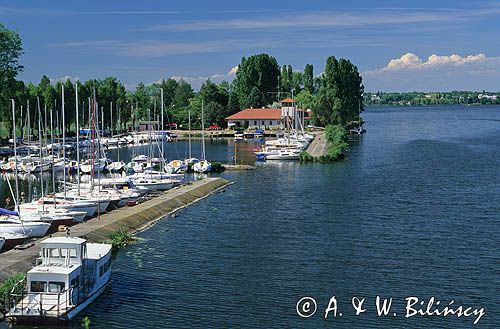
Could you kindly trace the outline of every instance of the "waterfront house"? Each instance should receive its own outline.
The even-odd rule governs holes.
[[[298,120],[306,125],[309,124],[309,114],[310,110],[306,110],[297,108],[293,99],[288,98],[281,101],[281,108],[252,108],[244,109],[224,119],[228,122],[228,128],[241,129],[256,129],[277,130],[285,128],[293,119],[296,114],[298,119]]]

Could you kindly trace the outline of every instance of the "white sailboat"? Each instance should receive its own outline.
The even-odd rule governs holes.
[[[211,169],[211,163],[205,159],[205,149],[204,128],[204,112],[203,99],[202,101],[202,147],[201,160],[193,165],[193,169],[195,172],[202,173],[206,173],[210,171]]]

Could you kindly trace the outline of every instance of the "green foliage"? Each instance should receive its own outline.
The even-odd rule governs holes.
[[[223,82],[218,86],[209,80],[208,80],[200,87],[200,93],[204,101],[205,126],[214,125],[216,124],[224,128],[226,124],[225,119],[228,115],[228,110],[229,94],[228,90],[229,86]]]
[[[307,63],[304,70],[303,79],[304,90],[311,94],[314,92],[314,82],[313,69],[313,65]]]
[[[15,294],[19,294],[26,293],[26,283],[25,285],[26,277],[26,273],[19,273],[10,277],[3,282],[0,286],[0,305],[1,305],[0,309],[5,308],[4,302],[8,299],[11,293]]]
[[[90,324],[91,322],[89,318],[88,317],[84,317],[82,320],[82,328],[87,329],[91,328],[90,327]]]
[[[132,241],[133,241],[133,237],[124,229],[120,229],[120,230],[113,232],[110,233],[109,236],[110,237],[112,246],[116,249],[121,247]]]
[[[349,60],[343,59],[338,60],[332,56],[327,59],[325,71],[322,78],[322,84],[316,99],[316,104],[314,114],[316,124],[325,126],[331,124],[339,124],[344,125],[348,122],[357,119],[359,115],[359,111],[362,110],[362,97],[364,89],[361,77],[356,66],[352,64]]]
[[[328,143],[328,155],[333,159],[338,159],[343,158],[345,151],[347,151],[349,146],[346,141],[347,139],[347,131],[345,127],[341,125],[330,125],[325,128],[325,137]]]
[[[314,162],[315,158],[308,153],[309,152],[303,151],[299,154],[299,161],[302,162]]]
[[[225,170],[225,169],[222,163],[218,162],[212,162],[211,165],[211,172],[218,173],[220,173]]]
[[[278,79],[280,72],[278,64],[275,58],[267,54],[259,54],[250,57],[247,59],[243,57],[241,63],[239,64],[237,73],[233,84],[238,95],[240,106],[245,108],[252,107],[261,107],[273,101],[275,97],[273,93],[277,92]]]
[[[386,105],[403,106],[426,105],[447,105],[462,104],[466,105],[473,104],[500,104],[500,93],[494,92],[490,92],[454,91],[449,92],[417,92],[395,93],[375,92],[377,93],[368,92],[364,94],[364,103],[367,105]],[[495,100],[492,96],[497,96]]]
[[[315,104],[315,100],[314,95],[312,95],[309,91],[305,90],[304,90],[294,97],[296,102],[297,102],[298,106],[304,109],[313,109]]]
[[[18,73],[19,73],[23,70],[23,66],[19,64],[19,58],[23,53],[22,43],[18,33],[7,29],[4,25],[0,23],[0,115],[4,118],[8,118],[8,122],[11,122],[10,116],[9,99],[15,96],[20,96],[16,92],[20,86],[18,82],[15,79]],[[16,97],[15,97],[17,101],[21,101]]]

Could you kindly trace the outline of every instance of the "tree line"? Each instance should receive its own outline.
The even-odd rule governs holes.
[[[377,92],[368,92],[364,94],[364,102],[368,105],[392,105],[397,106],[420,105],[456,105],[460,104],[465,105],[475,105],[479,104],[483,105],[494,104],[500,104],[500,93],[496,92],[487,92],[483,90],[482,92],[466,91],[436,92],[411,92],[399,93]]]
[[[84,82],[60,81],[51,81],[47,76],[43,76],[37,85],[16,80],[17,75],[24,69],[19,63],[19,57],[23,52],[21,39],[16,32],[10,31],[0,24],[0,45],[3,50],[0,59],[0,113],[5,131],[11,126],[9,99],[14,98],[18,105],[15,111],[21,111],[22,104],[25,118],[28,107],[33,119],[37,112],[36,106],[38,98],[41,105],[42,120],[46,121],[45,113],[56,115],[62,115],[61,93],[64,85],[66,131],[76,131],[75,103],[76,99],[75,88],[78,88],[80,126],[89,126],[88,106],[95,91],[101,121],[105,128],[122,131],[138,125],[143,120],[157,120],[160,116],[161,105],[160,90],[163,90],[163,104],[166,123],[174,123],[186,129],[189,115],[193,129],[201,127],[201,109],[203,104],[205,115],[205,125],[218,125],[225,128],[225,117],[247,108],[276,107],[280,99],[293,96],[302,108],[312,109],[314,123],[318,125],[343,124],[357,119],[362,106],[363,84],[356,66],[346,59],[338,59],[332,56],[327,58],[325,72],[319,75],[314,75],[313,65],[308,64],[300,71],[293,69],[291,65],[279,65],[275,58],[265,53],[242,58],[235,77],[232,82],[223,81],[217,84],[209,80],[205,81],[197,93],[187,81],[170,79],[147,85],[140,82],[134,90],[127,90],[124,84],[115,77],[108,77],[104,79],[92,79]]]

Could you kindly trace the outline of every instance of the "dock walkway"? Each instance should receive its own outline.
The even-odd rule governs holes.
[[[316,157],[322,156],[326,155],[328,150],[327,145],[326,138],[324,134],[324,132],[320,132],[311,143],[308,148],[306,152],[310,154],[311,156]]]
[[[136,233],[152,225],[166,215],[206,197],[216,191],[232,183],[222,178],[207,178],[202,180],[193,182],[189,185],[185,185],[163,192],[159,196],[138,205],[131,207],[125,207],[100,216],[100,218],[94,218],[82,223],[74,225],[70,229],[71,236],[85,236],[89,242],[100,242],[109,241],[109,233],[124,229],[131,233]],[[24,250],[11,250],[0,254],[0,283],[9,277],[20,272],[25,272],[32,268],[40,250],[40,242],[44,239],[40,239],[36,241],[34,246]],[[65,232],[59,232],[51,235],[54,236],[65,236]]]

